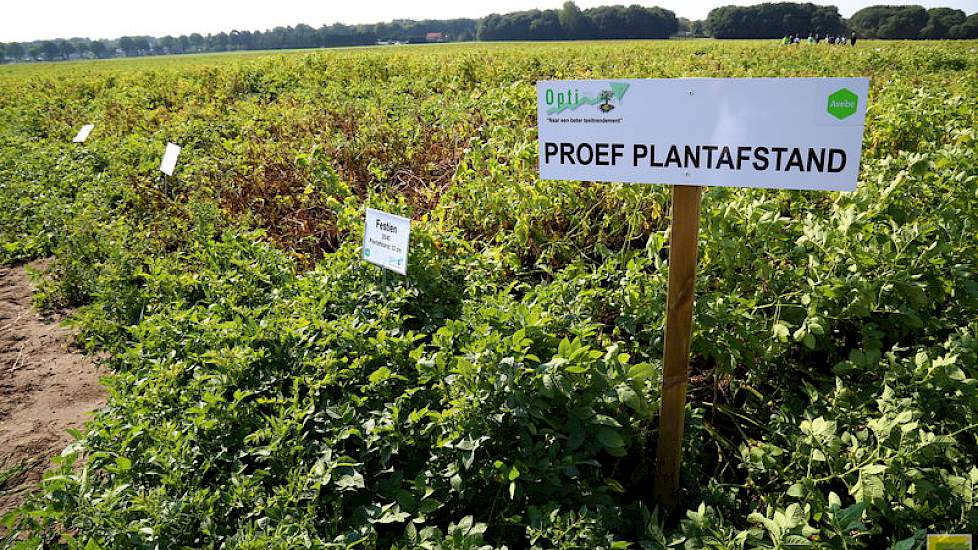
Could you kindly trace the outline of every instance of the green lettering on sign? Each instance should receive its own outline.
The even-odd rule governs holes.
[[[829,95],[827,109],[828,113],[841,120],[856,113],[858,104],[858,98],[856,94],[845,88],[843,88]]]

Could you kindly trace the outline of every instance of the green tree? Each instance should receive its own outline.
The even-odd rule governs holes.
[[[861,36],[869,38],[894,39],[916,39],[921,38],[921,31],[927,25],[929,17],[927,12],[922,6],[884,6],[878,5],[864,8],[856,12],[849,20],[849,26]]]
[[[96,58],[103,59],[109,57],[109,49],[104,41],[95,41],[90,44],[90,51]]]
[[[49,41],[45,41],[40,44],[40,51],[42,60],[50,61],[54,60],[56,57],[60,55],[61,51],[59,47],[55,42]]]
[[[767,3],[750,6],[725,6],[712,10],[704,23],[708,34],[716,38],[779,38],[789,33],[804,34],[810,33],[829,34],[840,34],[845,31],[845,25],[836,7],[786,2],[780,3]]]
[[[23,47],[20,43],[11,43],[6,46],[6,53],[7,57],[13,61],[17,61],[22,59],[25,55],[25,51]]]
[[[64,60],[68,60],[72,54],[76,52],[75,46],[69,41],[61,40],[57,42],[60,57]]]
[[[194,50],[198,52],[202,51],[205,44],[205,39],[201,34],[197,33],[192,33],[189,37],[189,41]]]
[[[529,31],[534,40],[557,40],[564,37],[561,27],[558,14],[555,10],[545,10],[530,23]]]
[[[151,53],[151,47],[147,38],[145,37],[133,37],[133,43],[138,55],[147,55]]]
[[[949,31],[949,37],[956,39],[978,39],[978,12],[967,17],[965,21],[960,24],[953,26]]]
[[[172,36],[167,35],[159,39],[159,46],[162,50],[162,53],[171,54],[176,53],[178,44],[176,39]]]
[[[572,1],[567,1],[563,5],[558,14],[559,24],[565,36],[569,38],[581,38],[589,35],[589,21],[577,5]]]
[[[234,50],[240,50],[245,49],[244,41],[241,32],[236,30],[232,30],[228,35],[228,39],[229,49]]]
[[[964,12],[960,10],[948,8],[934,8],[927,11],[928,21],[924,28],[920,32],[920,37],[926,39],[943,39],[950,38],[950,29],[965,22],[966,16]]]
[[[208,51],[226,51],[228,44],[228,37],[227,33],[222,32],[215,35],[208,35],[206,41]]]
[[[644,39],[667,38],[678,31],[678,21],[673,12],[657,8],[647,8],[636,5],[632,5],[626,8],[622,6],[604,6],[590,9],[585,11],[593,29],[594,38],[617,39]]]
[[[123,51],[126,56],[130,57],[136,55],[137,51],[134,39],[131,37],[125,36],[120,38],[118,44],[119,48]]]

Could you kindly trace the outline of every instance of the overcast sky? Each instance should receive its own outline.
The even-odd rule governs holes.
[[[399,18],[422,19],[430,18],[479,17],[489,14],[538,8],[543,9],[560,7],[564,0],[497,0],[482,2],[459,0],[345,0],[322,1],[306,0],[169,0],[165,2],[141,2],[137,0],[6,0],[0,12],[0,42],[73,37],[114,38],[126,35],[177,35],[198,32],[203,34],[235,30],[257,30],[305,23],[315,27],[335,23],[371,23]],[[705,18],[710,9],[719,5],[760,3],[756,0],[601,0],[578,0],[578,5],[583,8],[615,3],[656,5],[672,10],[679,16],[694,19]],[[945,6],[961,9],[970,14],[978,10],[978,0],[841,0],[830,4],[838,6],[842,15],[847,17],[862,7],[874,4],[920,4],[926,7]]]

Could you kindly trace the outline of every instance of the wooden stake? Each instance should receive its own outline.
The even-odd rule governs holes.
[[[665,332],[659,432],[654,493],[656,501],[670,511],[675,510],[679,502],[679,485],[687,383],[698,244],[699,215],[702,186],[673,186],[672,211],[666,327]]]

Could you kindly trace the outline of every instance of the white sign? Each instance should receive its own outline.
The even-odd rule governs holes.
[[[410,219],[367,208],[363,246],[363,259],[371,263],[396,272],[402,275],[406,275],[410,229]]]
[[[543,81],[537,83],[540,177],[544,179],[847,191],[856,190],[869,84],[868,78],[783,78],[727,79],[696,78],[686,79]]]
[[[83,126],[73,140],[73,143],[84,143],[88,138],[90,134],[94,128],[94,124],[88,124]]]
[[[166,146],[165,152],[159,169],[166,175],[172,176],[181,150],[181,147],[169,142]]]

